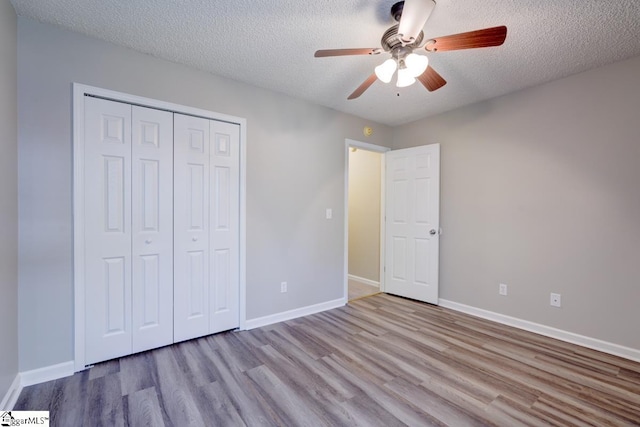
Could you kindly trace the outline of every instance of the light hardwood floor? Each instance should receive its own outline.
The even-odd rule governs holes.
[[[283,425],[288,426],[358,425],[362,426],[433,425],[469,426],[570,425],[640,425],[640,364],[444,309],[392,296],[381,294],[356,301],[345,307],[249,331],[223,333],[99,364],[73,376],[23,389],[15,409],[51,410],[52,426],[144,425],[157,426]]]
[[[376,294],[380,292],[380,288],[375,286],[369,285],[352,279],[348,279],[348,300],[350,301],[364,297],[369,296]]]

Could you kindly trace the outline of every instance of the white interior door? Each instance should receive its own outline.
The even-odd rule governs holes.
[[[173,113],[155,109],[133,106],[132,111],[132,260],[133,272],[132,295],[133,353],[167,345],[173,342]]]
[[[132,279],[131,248],[132,231],[131,223],[131,105],[94,98],[87,98],[85,102],[85,157],[84,227],[85,243],[85,363],[90,364],[132,353],[131,284]]]
[[[386,172],[385,277],[385,292],[434,304],[438,304],[439,213],[439,184],[440,150],[439,144],[390,151],[385,154]]]
[[[210,149],[211,184],[210,223],[211,227],[210,282],[210,326],[209,333],[215,333],[239,327],[239,163],[240,159],[239,128],[237,124],[214,121],[210,121],[211,151]]]
[[[177,342],[209,334],[209,270],[210,252],[209,241],[210,219],[210,127],[209,120],[180,114],[174,114],[174,284],[174,340]]]

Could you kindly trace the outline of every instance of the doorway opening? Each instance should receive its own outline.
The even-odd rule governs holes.
[[[387,148],[346,139],[345,147],[345,184],[344,299],[345,303],[353,299],[349,297],[349,279],[369,279],[362,272],[355,270],[354,259],[361,254],[352,247],[358,245],[349,237],[355,233],[355,227],[360,225],[360,219],[354,219],[349,212],[357,210],[350,201],[355,193],[349,187],[349,182],[358,179],[350,173],[357,167],[352,163],[350,168],[351,149],[381,153],[380,178],[365,180],[365,188],[380,182],[379,193],[380,218],[378,232],[379,244],[370,241],[363,246],[370,250],[379,247],[379,291],[438,305],[439,285],[439,243],[441,231],[439,227],[440,145],[436,143],[391,151]],[[373,279],[368,285],[377,285]],[[368,236],[377,232],[370,230]]]
[[[384,217],[383,212],[384,153],[389,148],[348,140],[346,146],[347,166],[346,187],[345,191],[347,212],[346,231],[346,267],[347,273],[346,294],[347,302],[373,295],[383,291],[383,235],[382,230]]]

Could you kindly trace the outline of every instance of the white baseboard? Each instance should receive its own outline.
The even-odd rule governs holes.
[[[24,387],[70,376],[74,374],[74,361],[69,361],[59,364],[45,367],[33,370],[22,372],[19,374],[20,378],[20,386]]]
[[[376,281],[369,279],[364,278],[350,274],[349,273],[348,278],[349,280],[353,280],[361,283],[380,288],[380,283]]]
[[[6,394],[0,402],[0,410],[12,410],[23,388],[29,386],[73,375],[74,373],[74,362],[70,361],[54,365],[18,373]]]
[[[248,319],[245,323],[245,329],[248,330],[264,326],[297,318],[344,306],[347,303],[343,297],[338,299],[300,308],[275,314],[253,319]]]
[[[640,362],[640,350],[627,347],[593,338],[558,329],[494,312],[443,299],[439,299],[440,306],[510,326],[560,340],[603,352],[609,354],[622,357],[633,361]]]
[[[9,388],[4,397],[0,402],[0,411],[5,411],[12,410],[18,398],[22,388],[20,384],[20,374],[18,373]]]

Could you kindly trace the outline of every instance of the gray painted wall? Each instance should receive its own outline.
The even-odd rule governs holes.
[[[247,314],[250,319],[337,299],[343,297],[344,183],[344,138],[361,139],[364,125],[374,126],[375,134],[367,141],[383,145],[392,142],[392,129],[286,96],[215,76],[31,20],[18,18],[20,196],[20,371],[29,370],[73,359],[72,218],[72,156],[71,83],[76,82],[247,118],[248,124],[247,177]],[[334,209],[333,220],[325,220],[325,208]],[[288,281],[288,293],[279,293],[281,281]]]
[[[0,401],[5,395],[18,371],[18,214],[17,145],[17,19],[13,7],[9,1],[0,1],[0,176],[0,305],[0,348]]]
[[[395,148],[441,142],[441,224],[444,232],[441,237],[441,298],[469,305],[633,348],[640,349],[640,309],[640,129],[640,61],[638,57],[403,126],[394,131]],[[562,309],[549,306],[549,292],[562,293]],[[509,296],[498,296],[499,282],[509,284]]]

